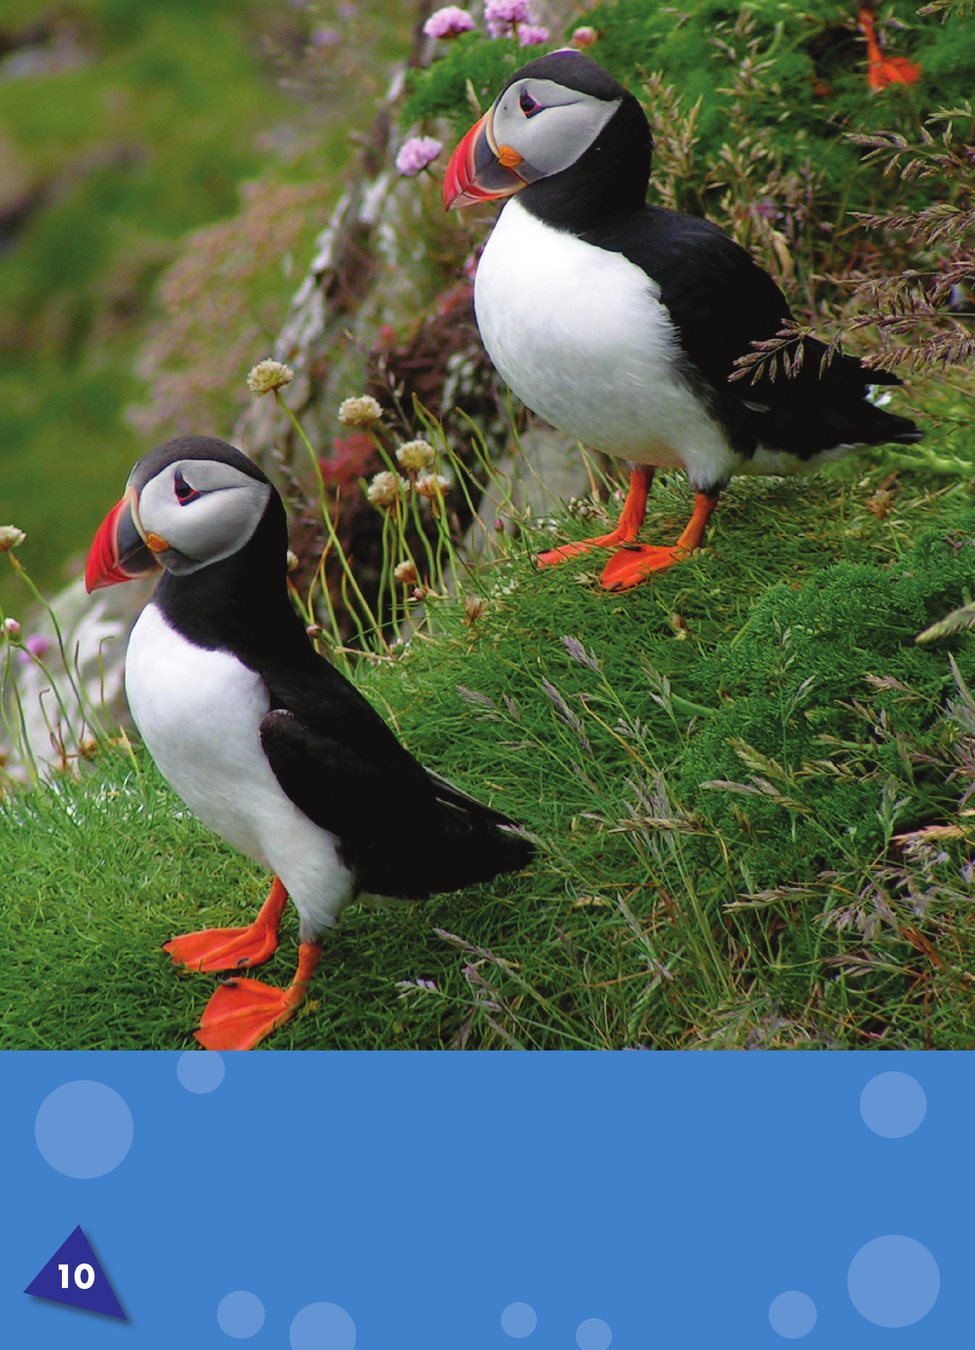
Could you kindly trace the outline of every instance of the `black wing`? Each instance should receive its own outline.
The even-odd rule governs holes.
[[[419,898],[472,885],[525,865],[535,850],[508,817],[481,804],[423,768],[400,743],[368,702],[328,664],[315,657],[315,666],[268,679],[272,708],[261,723],[261,743],[275,776],[290,799],[315,823],[337,836],[344,859],[355,872],[359,890],[379,895]]]
[[[750,456],[759,445],[782,449],[803,458],[841,444],[867,444],[918,440],[921,434],[910,420],[883,412],[865,399],[869,385],[900,383],[890,372],[863,368],[858,359],[838,353],[824,370],[821,361],[826,346],[816,339],[804,338],[804,360],[793,378],[780,372],[774,380],[766,373],[752,383],[751,376],[729,383],[737,358],[754,350],[752,343],[773,338],[793,318],[786,299],[770,276],[739,245],[710,221],[659,208],[649,207],[583,236],[596,245],[621,253],[658,283],[661,299],[677,328],[687,360],[686,377],[705,395],[736,451]]]

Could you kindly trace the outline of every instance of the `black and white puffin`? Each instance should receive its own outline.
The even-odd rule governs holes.
[[[287,593],[287,521],[280,497],[263,472],[239,450],[218,439],[194,436],[172,440],[144,456],[133,468],[123,496],[98,529],[89,554],[85,579],[88,591],[163,569],[163,575],[128,640],[125,678],[128,701],[139,732],[163,775],[195,815],[222,838],[275,873],[271,891],[256,920],[247,928],[185,934],[165,944],[174,961],[202,971],[238,970],[259,964],[276,950],[279,920],[289,895],[300,915],[299,963],[293,981],[285,990],[243,977],[219,985],[207,1006],[195,1037],[209,1049],[248,1049],[290,1017],[302,999],[320,956],[322,936],[356,897],[419,899],[482,882],[527,864],[534,847],[508,817],[477,802],[416,762],[358,691],[315,652]]]
[[[601,575],[604,588],[628,588],[679,561],[699,545],[720,492],[734,473],[786,474],[814,468],[858,445],[917,441],[921,433],[909,419],[884,412],[867,399],[870,385],[900,383],[890,372],[864,369],[856,358],[839,354],[822,370],[823,343],[804,339],[804,360],[794,378],[729,381],[737,359],[753,350],[752,342],[774,338],[792,314],[776,283],[729,237],[707,220],[646,204],[653,144],[648,122],[636,98],[590,58],[570,48],[538,58],[516,71],[487,112],[459,142],[446,169],[443,198],[447,209],[508,197],[476,268],[475,312],[484,346],[503,379],[531,410],[578,441],[632,463],[629,490],[616,528],[607,535],[543,552],[538,562],[548,566],[595,547],[617,548]],[[674,547],[636,546],[655,466],[684,467],[696,495],[693,516]]]

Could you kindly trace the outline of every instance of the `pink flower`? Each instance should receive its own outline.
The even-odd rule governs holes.
[[[409,138],[401,147],[396,157],[396,168],[403,176],[414,176],[427,166],[439,155],[443,148],[442,143],[434,138],[422,136]]]
[[[422,26],[425,35],[432,38],[447,39],[457,36],[463,32],[473,29],[474,21],[470,14],[457,6],[449,5],[435,11]]]
[[[570,38],[570,42],[573,47],[581,50],[589,47],[595,44],[598,40],[599,35],[597,30],[590,26],[582,26],[574,30]]]
[[[550,35],[549,30],[543,26],[523,24],[518,27],[518,40],[521,47],[536,45],[548,42]]]
[[[317,27],[311,34],[311,44],[315,47],[319,47],[323,48],[338,45],[342,40],[341,34],[335,28],[321,27]]]
[[[51,639],[39,634],[35,634],[24,639],[22,649],[18,654],[22,663],[31,665],[32,657],[43,659],[51,649],[53,645]]]
[[[531,23],[534,17],[531,11],[529,0],[486,0],[484,15],[486,25],[491,38],[509,36],[514,25],[525,23]]]

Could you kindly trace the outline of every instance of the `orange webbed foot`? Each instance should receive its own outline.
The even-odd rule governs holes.
[[[210,929],[178,936],[164,944],[163,950],[170,954],[175,964],[183,964],[195,971],[211,972],[255,966],[267,960],[277,948],[280,919],[288,894],[276,876],[269,894],[254,923],[245,928],[227,929]]]
[[[195,1039],[205,1048],[211,1050],[249,1050],[290,1018],[303,1000],[311,977],[321,953],[321,945],[316,943],[302,943],[299,950],[299,966],[292,984],[286,988],[279,988],[248,978],[229,980],[217,988],[204,1011]]]
[[[271,929],[252,927],[233,929],[210,929],[177,936],[165,944],[163,950],[170,954],[175,964],[182,964],[197,972],[216,972],[255,966],[267,960],[274,952],[278,944],[277,934]]]
[[[614,531],[612,533],[587,540],[570,543],[540,553],[535,557],[538,567],[551,567],[597,548],[611,548],[623,542],[618,532]]]
[[[600,584],[605,590],[618,591],[632,588],[657,573],[667,569],[684,560],[700,546],[709,519],[717,503],[718,495],[716,491],[705,493],[698,491],[695,495],[695,504],[691,519],[674,546],[635,545],[620,549],[608,562],[600,578]]]
[[[607,591],[620,591],[632,588],[647,580],[653,575],[672,567],[689,556],[690,550],[677,546],[634,545],[620,550],[609,560],[600,577],[600,586]]]
[[[652,467],[642,466],[631,470],[627,494],[616,527],[609,533],[586,540],[570,543],[539,553],[536,560],[539,567],[550,567],[595,549],[616,547],[635,539],[644,518],[648,492],[653,479],[654,471]]]

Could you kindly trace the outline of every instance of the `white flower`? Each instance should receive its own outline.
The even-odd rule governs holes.
[[[406,560],[399,563],[394,570],[394,577],[397,582],[403,585],[414,585],[418,580],[418,574],[417,569],[412,560]]]
[[[295,373],[287,365],[268,357],[253,367],[247,377],[247,386],[253,394],[261,396],[286,386],[292,382]]]
[[[377,400],[370,394],[347,398],[341,403],[338,412],[338,419],[344,426],[368,426],[380,419],[382,415],[382,409]]]
[[[13,525],[0,526],[0,553],[8,552],[18,547],[26,538],[26,533]]]
[[[390,508],[398,501],[402,492],[407,486],[405,480],[394,473],[389,471],[382,471],[374,475],[370,482],[366,493],[368,501],[377,507]]]
[[[420,474],[416,480],[416,491],[422,496],[431,500],[440,499],[451,485],[449,479],[441,475],[430,473]]]
[[[401,468],[409,472],[418,472],[431,467],[434,462],[435,454],[433,447],[427,442],[421,439],[417,439],[412,441],[405,443],[396,450],[396,458]]]

